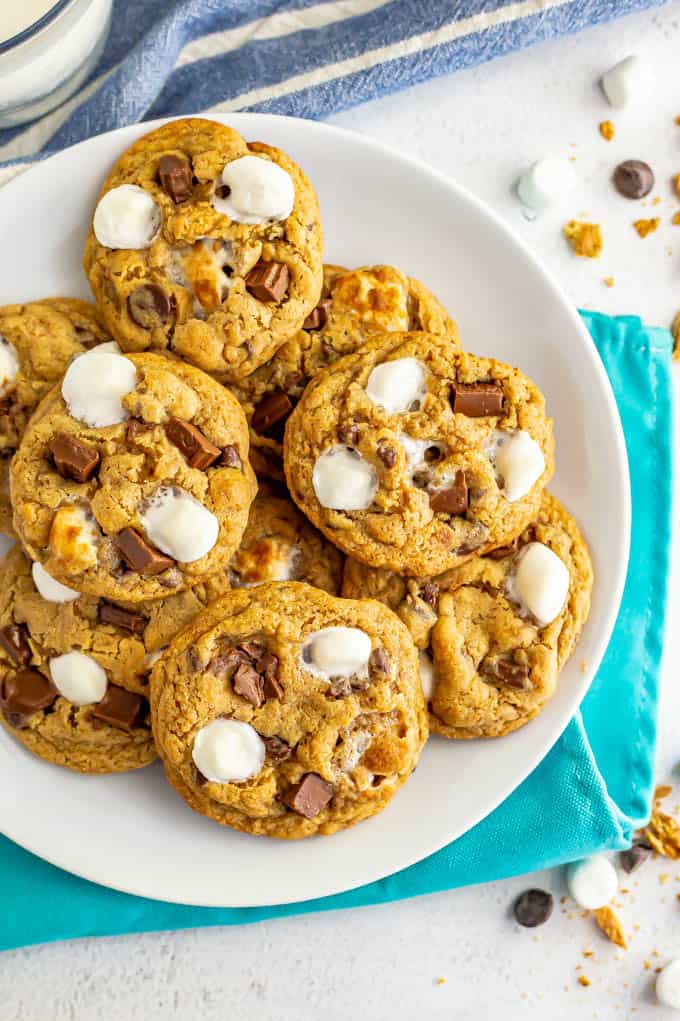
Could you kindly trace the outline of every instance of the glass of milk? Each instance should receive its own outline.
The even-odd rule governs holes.
[[[112,0],[0,0],[0,129],[27,122],[48,112],[71,96],[86,78],[100,56],[110,23]]]

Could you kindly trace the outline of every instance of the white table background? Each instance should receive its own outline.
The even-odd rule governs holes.
[[[679,1015],[654,1006],[652,969],[680,951],[680,865],[665,860],[649,864],[627,883],[631,893],[618,897],[632,948],[621,952],[599,935],[592,920],[559,905],[550,923],[538,930],[519,930],[508,913],[515,895],[529,884],[522,878],[390,905],[221,929],[79,941],[20,950],[0,956],[0,1021],[159,1021],[174,1017],[248,1021],[280,1021],[346,1017],[472,1021],[557,1018],[662,1020]],[[680,170],[680,58],[680,2],[408,90],[331,118],[333,122],[371,135],[433,164],[490,203],[540,253],[578,305],[615,313],[639,313],[650,323],[667,325],[680,306],[680,226],[670,226],[670,216],[680,205],[671,195],[670,176]],[[526,222],[510,190],[518,169],[547,154],[575,156],[580,186],[560,207],[534,222]],[[595,84],[601,71],[632,51],[653,64],[658,82],[654,97],[639,110],[610,111]],[[665,658],[658,777],[665,782],[680,757],[678,721],[680,717],[680,633],[671,625]],[[645,158],[656,170],[659,206],[642,209],[616,196],[609,182],[609,169],[624,158]],[[560,234],[563,223],[584,213],[604,227],[605,249],[598,261],[574,259]],[[630,226],[634,217],[661,215],[661,230],[641,241]],[[555,871],[532,875],[530,883],[564,894],[562,875]],[[610,144],[600,138],[596,125],[607,117],[614,121],[617,138]],[[671,608],[680,601],[680,568],[671,585]],[[579,964],[592,983],[587,989],[577,983]],[[616,278],[612,290],[603,285],[604,275]]]

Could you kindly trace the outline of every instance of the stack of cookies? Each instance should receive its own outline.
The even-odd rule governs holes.
[[[177,120],[143,137],[118,159],[102,189],[87,239],[83,263],[96,303],[51,298],[0,309],[1,463],[0,524],[19,540],[0,566],[0,721],[27,749],[47,761],[89,774],[141,768],[160,756],[169,782],[192,808],[218,822],[254,834],[291,838],[334,832],[379,812],[413,772],[430,731],[447,738],[498,737],[534,718],[551,696],[588,615],[592,573],[586,546],[570,514],[545,488],[553,472],[553,432],[541,391],[517,368],[463,351],[453,319],[424,286],[389,265],[350,270],[324,265],[322,229],[316,193],[302,170],[283,152],[208,119]]]

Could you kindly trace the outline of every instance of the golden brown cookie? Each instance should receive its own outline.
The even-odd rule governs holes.
[[[84,266],[105,324],[125,351],[170,350],[226,382],[242,378],[267,359],[302,323],[318,302],[322,280],[322,231],[316,193],[303,171],[282,151],[260,142],[248,143],[233,129],[205,118],[174,120],[138,140],[117,161],[104,184],[85,248]]]
[[[377,598],[390,607],[405,623],[420,651],[421,675],[430,710],[430,728],[449,738],[497,737],[522,726],[539,713],[556,690],[558,674],[573,651],[589,613],[593,574],[587,546],[573,519],[557,499],[545,492],[535,521],[522,534],[518,541],[430,579],[409,579],[347,560],[342,593],[350,598]]]
[[[64,378],[40,403],[11,465],[11,487],[15,527],[29,556],[40,562],[51,575],[77,591],[117,600],[136,601],[165,597],[190,586],[226,567],[241,540],[256,487],[248,460],[248,430],[239,402],[218,383],[192,366],[151,353],[125,355],[94,350],[73,360]]]
[[[288,417],[310,379],[340,357],[358,350],[368,338],[383,332],[417,330],[446,335],[457,345],[457,327],[439,302],[424,285],[392,266],[377,265],[349,271],[336,266],[324,266],[324,286],[322,300],[307,318],[303,329],[279,348],[272,358],[232,388],[245,410],[251,429],[251,461],[257,475],[283,479],[282,450],[283,430]]]
[[[287,423],[284,447],[286,478],[293,499],[314,524],[342,551],[368,564],[414,575],[429,575],[458,565],[474,555],[516,538],[536,514],[543,488],[553,473],[553,425],[546,415],[544,398],[533,382],[519,371],[501,362],[465,354],[444,337],[423,333],[384,334],[322,371],[311,381]]]
[[[193,809],[217,821],[254,834],[291,838],[332,833],[379,812],[414,770],[427,735],[427,716],[419,680],[416,653],[406,627],[378,602],[340,600],[302,583],[274,583],[233,591],[209,607],[179,636],[155,666],[151,678],[152,725],[169,782]]]

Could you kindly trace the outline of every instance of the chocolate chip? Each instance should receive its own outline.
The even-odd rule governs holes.
[[[436,608],[440,592],[439,586],[436,582],[430,581],[424,584],[420,592],[421,598],[433,608]]]
[[[389,662],[389,658],[386,652],[383,648],[377,648],[371,651],[369,659],[369,667],[384,674],[388,674],[390,666]]]
[[[99,607],[99,621],[103,623],[107,623],[131,632],[132,634],[139,635],[143,633],[147,622],[144,616],[122,608],[108,602],[100,602]]]
[[[328,804],[333,796],[333,787],[316,773],[306,773],[300,783],[290,788],[284,795],[282,799],[289,808],[308,819],[315,818]]]
[[[245,278],[246,290],[261,302],[280,302],[288,290],[290,282],[290,272],[287,264],[276,262],[259,261],[250,271]]]
[[[310,331],[318,330],[322,328],[326,325],[331,305],[331,298],[323,298],[315,308],[308,315],[303,324],[303,329]]]
[[[162,188],[175,204],[182,202],[189,198],[192,193],[192,169],[189,159],[172,154],[161,156],[159,163],[159,177]]]
[[[0,704],[6,713],[24,717],[48,708],[53,704],[57,697],[57,692],[48,679],[42,674],[37,671],[24,669],[5,677],[0,694]]]
[[[0,645],[7,653],[16,665],[22,667],[26,666],[31,662],[32,654],[28,639],[28,630],[24,625],[12,624],[0,629]]]
[[[173,309],[173,300],[158,284],[148,283],[139,286],[127,296],[127,307],[130,318],[139,326],[144,329],[149,330],[160,324],[168,322],[172,315]]]
[[[419,469],[412,474],[412,482],[417,488],[426,489],[430,486],[433,480],[434,476],[431,470],[427,469]]]
[[[168,438],[182,453],[190,467],[202,470],[206,469],[215,463],[222,455],[221,449],[213,444],[198,428],[188,421],[174,417],[165,425],[165,431]]]
[[[128,420],[126,427],[126,439],[129,441],[133,441],[140,435],[149,431],[152,427],[152,425],[138,418],[132,418]]]
[[[452,384],[450,399],[454,413],[460,413],[470,417],[501,416],[503,409],[503,387],[497,382],[475,382],[470,384],[460,383]]]
[[[229,197],[231,193],[231,187],[227,185],[218,185],[215,189],[215,195],[219,198],[225,199]]]
[[[352,693],[352,686],[348,678],[337,678],[329,683],[326,693],[327,697],[338,699],[349,697]]]
[[[292,749],[289,744],[277,736],[270,737],[261,737],[265,746],[267,757],[273,762],[277,764],[284,762],[292,756]]]
[[[242,655],[235,647],[230,647],[225,650],[214,657],[208,665],[208,670],[216,676],[230,676],[241,662],[243,662]]]
[[[479,672],[484,678],[521,690],[529,690],[532,686],[529,675],[529,668],[527,664],[516,663],[506,658],[485,658],[480,665]]]
[[[442,449],[438,446],[433,444],[425,449],[424,454],[424,461],[429,464],[435,463],[442,459],[443,455]]]
[[[98,469],[100,462],[100,455],[97,449],[79,440],[75,436],[65,433],[60,433],[50,442],[50,450],[57,470],[63,478],[69,478],[81,483],[88,481]]]
[[[175,561],[158,550],[146,541],[142,535],[133,528],[125,527],[116,537],[116,543],[121,555],[131,569],[142,575],[154,575],[159,574],[174,566]]]
[[[241,661],[233,677],[233,688],[235,692],[243,697],[257,708],[261,706],[265,700],[264,695],[264,678],[249,664]]]
[[[267,652],[264,656],[259,659],[256,665],[259,672],[264,675],[264,693],[266,698],[274,698],[280,700],[284,694],[284,689],[280,682],[278,675],[279,662],[278,657],[271,653]]]
[[[613,182],[616,189],[623,197],[630,199],[640,199],[650,193],[654,186],[655,180],[653,171],[647,163],[634,159],[623,161],[616,167],[613,174]]]
[[[341,443],[354,446],[358,442],[359,436],[359,430],[357,426],[353,424],[348,425],[341,425],[338,429],[338,438]]]
[[[251,639],[243,642],[238,646],[238,650],[254,662],[264,655],[267,651],[266,647],[262,642],[255,639]]]
[[[293,408],[293,404],[289,396],[280,390],[275,390],[263,397],[255,407],[251,420],[251,426],[258,435],[266,435],[270,434],[274,426],[287,419]]]
[[[240,470],[242,469],[242,461],[238,449],[235,445],[228,445],[223,448],[221,456],[218,463],[222,467],[228,467]]]
[[[651,855],[653,850],[651,846],[643,840],[639,839],[634,841],[630,849],[622,851],[619,856],[619,862],[623,871],[628,874],[633,873],[647,861]]]
[[[431,509],[436,512],[442,512],[454,516],[460,516],[465,514],[468,508],[468,488],[463,470],[457,470],[453,483],[446,488],[431,492],[429,499]]]
[[[553,897],[549,892],[538,889],[529,889],[520,895],[515,902],[513,908],[514,917],[518,923],[524,927],[535,927],[545,923],[552,914],[553,906]]]
[[[129,732],[143,724],[148,712],[148,701],[142,696],[110,683],[103,698],[92,710],[92,717],[119,729]]]
[[[377,448],[377,455],[387,469],[391,469],[396,464],[397,458],[397,452],[391,447],[383,441],[379,441]]]
[[[516,552],[518,545],[518,539],[516,538],[510,543],[496,548],[496,549],[489,551],[486,555],[489,559],[496,560],[502,559]]]

